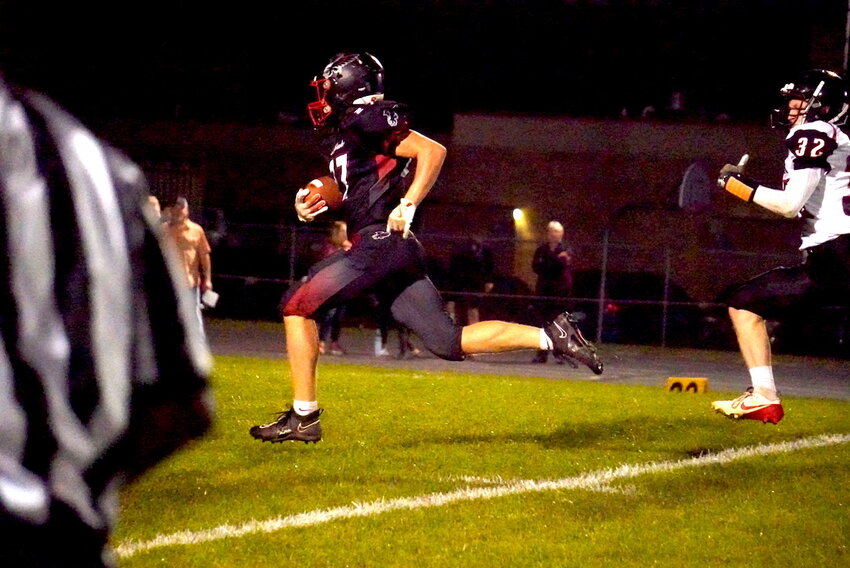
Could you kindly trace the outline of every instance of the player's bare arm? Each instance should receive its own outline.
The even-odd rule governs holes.
[[[436,181],[445,159],[447,151],[443,145],[415,131],[411,131],[409,135],[397,146],[396,153],[400,157],[416,159],[416,168],[413,181],[405,195],[406,198],[418,206],[424,199]]]
[[[416,159],[416,167],[413,180],[408,190],[398,206],[393,210],[388,218],[387,231],[400,231],[406,239],[410,233],[410,227],[417,207],[424,199],[436,181],[446,156],[446,150],[444,146],[433,140],[415,131],[411,132],[398,146],[395,153],[400,157]]]

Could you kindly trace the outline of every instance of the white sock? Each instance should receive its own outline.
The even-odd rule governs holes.
[[[767,398],[777,398],[775,383],[771,366],[761,366],[749,369],[752,385],[755,392],[766,392],[770,394]]]
[[[550,337],[548,336],[543,328],[540,328],[540,341],[539,348],[542,350],[553,350],[553,343]]]
[[[318,409],[318,405],[317,401],[309,401],[293,400],[293,408],[297,414],[303,416],[315,411]]]

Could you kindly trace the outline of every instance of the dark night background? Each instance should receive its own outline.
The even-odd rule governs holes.
[[[845,2],[836,0],[491,0],[264,2],[250,0],[221,4],[194,0],[152,1],[141,3],[0,1],[0,56],[9,77],[46,92],[88,121],[119,117],[272,123],[292,115],[302,117],[305,101],[312,95],[305,85],[335,51],[347,48],[367,49],[380,57],[388,71],[388,96],[411,103],[429,130],[448,130],[453,112],[485,111],[583,116],[616,116],[624,106],[633,113],[652,103],[661,111],[675,89],[685,93],[687,106],[699,117],[727,111],[733,120],[764,120],[766,102],[791,71],[843,61]],[[828,51],[821,62],[816,55]]]

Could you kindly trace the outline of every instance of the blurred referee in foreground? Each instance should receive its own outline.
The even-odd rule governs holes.
[[[192,319],[184,283],[175,284],[171,257],[162,251],[161,231],[145,211],[147,196],[141,171],[116,151],[104,145],[72,117],[42,95],[13,87],[0,77],[0,347],[0,563],[5,567],[101,567],[115,564],[107,544],[117,511],[116,491],[121,482],[134,477],[210,427],[211,411],[206,389],[210,355]]]

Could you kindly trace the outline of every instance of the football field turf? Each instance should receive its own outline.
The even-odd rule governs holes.
[[[843,400],[784,398],[786,417],[778,426],[724,418],[710,411],[710,400],[739,393],[673,394],[656,387],[495,375],[407,370],[323,362],[319,369],[325,440],[315,445],[261,443],[248,437],[249,426],[274,419],[274,410],[285,410],[288,392],[286,360],[217,356],[213,384],[218,406],[216,424],[209,435],[159,466],[122,493],[120,523],[113,539],[122,567],[165,566],[196,567],[365,566],[842,566],[850,564],[850,403]]]

